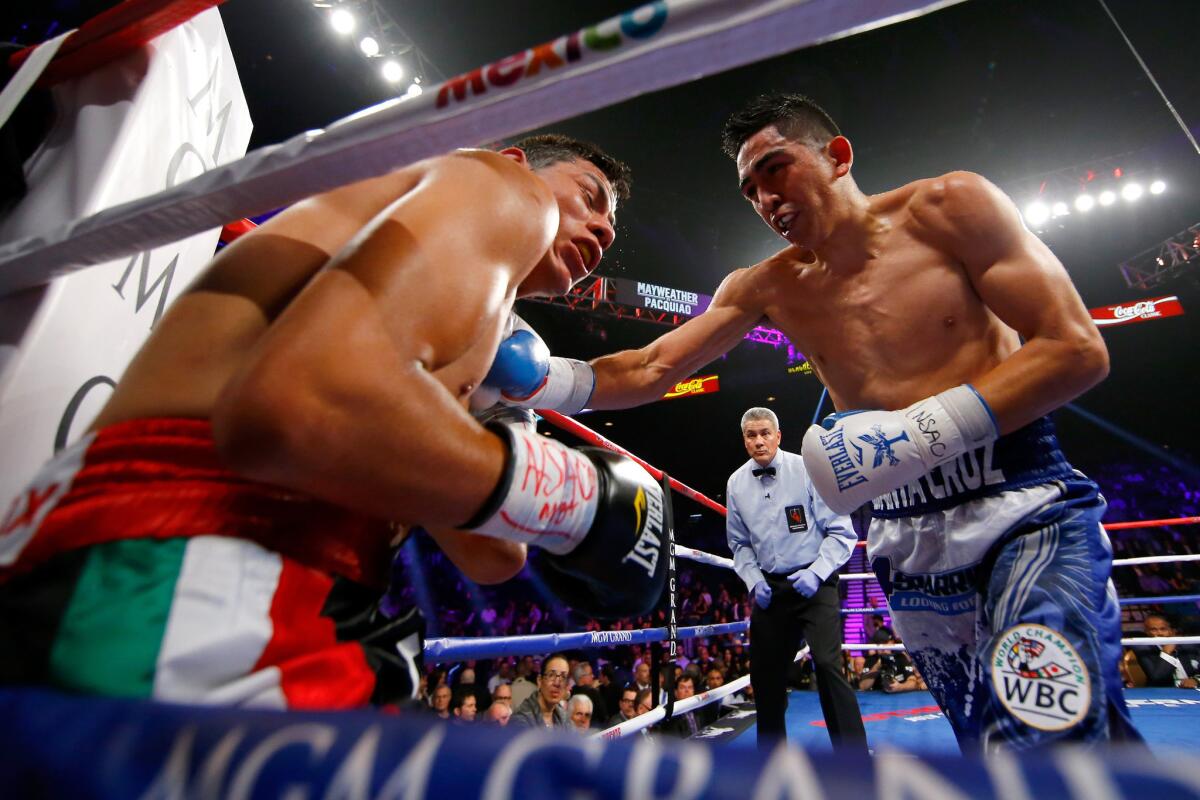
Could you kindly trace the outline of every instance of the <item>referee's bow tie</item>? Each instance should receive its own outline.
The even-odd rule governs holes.
[[[758,468],[752,469],[752,475],[755,477],[760,478],[765,475],[773,478],[776,474],[776,467],[765,467],[763,468]]]

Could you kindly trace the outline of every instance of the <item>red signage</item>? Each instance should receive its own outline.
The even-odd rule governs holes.
[[[1176,295],[1138,301],[1130,303],[1098,308],[1090,309],[1091,316],[1097,326],[1107,326],[1127,324],[1153,319],[1182,315],[1184,311]]]
[[[664,399],[671,399],[686,396],[714,393],[719,391],[719,375],[711,375],[710,376],[698,377],[679,382],[669,391],[664,395]]]

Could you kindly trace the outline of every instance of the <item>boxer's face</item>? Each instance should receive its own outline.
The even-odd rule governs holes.
[[[581,160],[561,162],[537,169],[536,173],[549,186],[555,197],[559,208],[559,227],[549,251],[521,285],[519,292],[520,296],[564,294],[573,285],[594,271],[615,238],[616,196],[611,185],[600,169],[590,162]]]
[[[749,456],[760,466],[766,466],[774,459],[781,441],[781,432],[768,420],[751,420],[743,427],[743,442]]]
[[[818,248],[830,235],[841,211],[836,185],[837,179],[849,171],[848,148],[844,159],[833,142],[849,144],[843,137],[838,137],[823,149],[786,138],[773,124],[747,139],[740,149],[736,160],[740,192],[772,230],[793,244],[810,249]]]

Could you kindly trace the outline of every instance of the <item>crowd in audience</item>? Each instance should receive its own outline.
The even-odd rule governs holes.
[[[422,678],[421,699],[438,716],[463,724],[475,722],[499,725],[550,725],[581,730],[603,729],[645,713],[666,700],[664,690],[651,690],[649,646],[631,644],[597,650],[573,651],[552,656],[469,661],[448,668],[432,666]],[[629,630],[666,626],[666,610],[609,624],[575,617],[530,580],[512,581],[499,587],[481,587],[464,580],[429,542],[415,543],[407,558],[422,560],[423,586],[407,586],[405,599],[438,609],[430,619],[429,636],[472,636],[522,635],[583,630]],[[1106,522],[1200,516],[1200,490],[1166,466],[1114,464],[1093,473],[1110,503]],[[675,698],[681,700],[749,674],[749,639],[741,633],[681,642],[674,683]],[[680,571],[678,625],[722,624],[749,618],[751,600],[734,574],[691,564]],[[1176,686],[1193,689],[1200,671],[1200,650],[1169,645],[1126,649],[1121,669],[1128,686]],[[926,689],[921,675],[903,650],[865,650],[844,653],[845,672],[852,685],[863,691],[901,692]],[[1200,594],[1200,570],[1194,561],[1115,568],[1112,576],[1122,597]],[[1200,525],[1113,531],[1111,537],[1116,558],[1195,553]],[[1126,605],[1122,612],[1126,635],[1170,636],[1194,633],[1200,620],[1200,603]],[[751,698],[749,686],[731,699],[659,725],[655,730],[686,737],[713,720],[729,703]],[[864,620],[868,646],[900,644],[881,613]],[[812,665],[804,658],[796,664],[791,677],[796,688],[812,688]],[[657,685],[668,685],[665,673]]]

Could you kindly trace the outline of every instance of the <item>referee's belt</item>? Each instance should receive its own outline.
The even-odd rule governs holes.
[[[763,572],[764,577],[770,585],[786,585],[791,587],[793,583],[788,576],[800,570],[810,567],[814,561],[810,563],[781,573]],[[839,573],[835,570],[820,584],[823,586],[837,586],[839,579]]]

